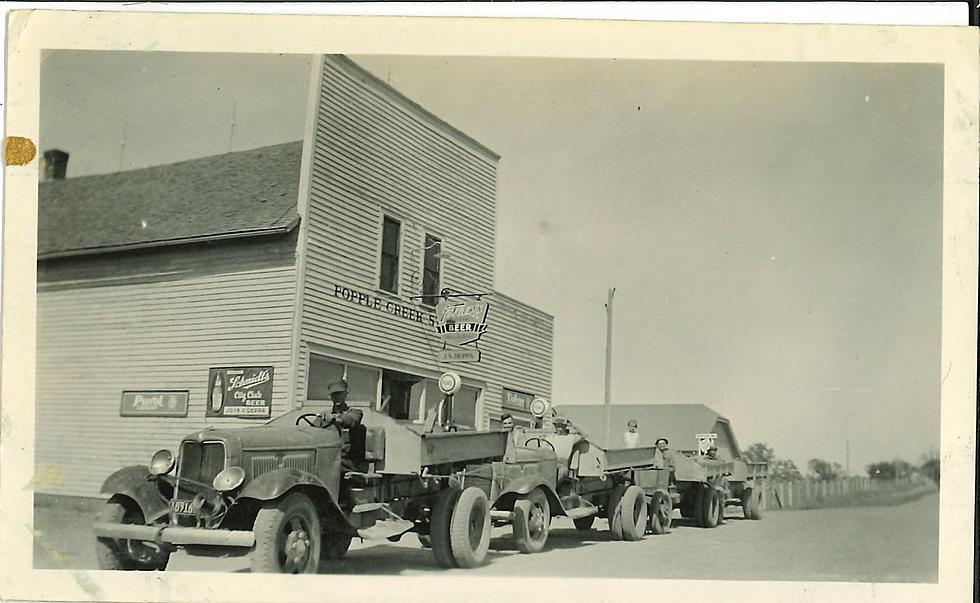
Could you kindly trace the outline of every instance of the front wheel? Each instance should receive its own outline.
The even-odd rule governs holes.
[[[281,499],[267,503],[258,513],[254,525],[255,542],[251,563],[252,571],[256,573],[284,573],[291,574],[316,573],[321,553],[321,537],[319,517],[311,500],[305,494],[294,492]]]
[[[722,503],[721,498],[715,489],[709,487],[701,490],[699,498],[700,507],[699,512],[699,526],[706,528],[715,528],[719,523]]]
[[[522,553],[535,553],[541,551],[544,547],[548,537],[551,517],[550,510],[550,505],[546,495],[540,489],[536,489],[515,501],[514,508],[513,536],[517,549]]]
[[[649,513],[649,528],[652,533],[658,535],[662,535],[669,532],[671,527],[673,510],[671,499],[666,493],[658,491],[653,493],[648,509]]]
[[[133,570],[142,571],[165,570],[169,560],[170,552],[150,542],[105,538],[96,538],[96,553],[100,570]],[[112,496],[105,504],[98,517],[99,522],[138,525],[144,525],[145,521],[141,510],[133,501]]]
[[[490,518],[490,505],[486,495],[480,488],[470,487],[463,490],[456,503],[452,516],[450,527],[450,536],[452,555],[459,568],[471,568],[482,564],[486,557],[489,547],[491,533]]]

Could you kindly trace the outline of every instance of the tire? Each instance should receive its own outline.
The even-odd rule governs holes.
[[[96,538],[96,555],[100,569],[107,570],[146,571],[165,570],[169,560],[170,552],[154,544],[140,541],[104,538]],[[112,497],[105,504],[98,516],[98,521],[110,523],[144,525],[145,521],[142,512],[136,503],[128,499],[124,500],[119,497]]]
[[[431,549],[432,545],[431,536],[422,534],[417,534],[418,539],[420,543],[423,548]]]
[[[486,558],[489,547],[491,533],[489,500],[483,490],[475,487],[468,487],[462,491],[456,502],[452,515],[450,526],[450,538],[452,554],[459,568],[472,568],[481,565]]]
[[[352,537],[349,535],[337,533],[326,533],[322,539],[321,546],[320,558],[324,560],[337,560],[342,558],[347,552],[351,543]]]
[[[590,516],[574,519],[573,522],[577,530],[582,531],[587,531],[592,529],[596,515],[590,515]]]
[[[541,489],[535,489],[525,496],[521,497],[515,502],[514,509],[513,536],[516,547],[521,553],[538,553],[544,548],[549,534],[551,517],[549,500]],[[592,516],[588,518],[591,526]]]
[[[620,501],[628,487],[620,485],[614,488],[609,497],[606,508],[609,528],[615,539],[622,539],[622,527],[618,513],[620,509]]]
[[[706,528],[713,528],[718,525],[719,505],[719,497],[713,488],[705,488],[700,491],[699,500],[699,526]]]
[[[613,530],[614,536],[619,539],[629,541],[641,540],[645,533],[647,522],[647,504],[645,495],[639,486],[631,485],[625,489],[616,506],[615,515],[611,523],[619,528]]]
[[[728,498],[727,491],[719,489],[715,491],[715,494],[718,499],[718,511],[717,516],[718,518],[717,525],[721,525],[725,523],[725,516],[726,502]]]
[[[693,518],[697,526],[704,527],[705,522],[704,507],[704,496],[706,492],[705,488],[701,486],[697,486],[693,498]]]
[[[304,493],[294,492],[278,500],[266,503],[258,512],[254,525],[255,543],[251,558],[252,573],[277,573],[300,574],[317,572],[322,542],[320,520],[313,502]]]
[[[445,489],[436,495],[431,514],[430,542],[434,557],[438,565],[445,568],[452,568],[457,567],[453,554],[450,536],[450,526],[454,509],[461,492],[459,488],[454,487]]]
[[[672,522],[673,508],[671,500],[669,496],[663,492],[655,491],[652,496],[648,508],[649,517],[648,524],[652,533],[656,535],[660,535],[667,534],[670,530]]]
[[[752,495],[751,510],[750,519],[755,520],[761,520],[763,515],[762,504],[762,497],[763,491],[760,489],[753,489]]]
[[[741,497],[741,503],[744,519],[751,519],[753,511],[753,502],[754,488],[748,487],[743,490]]]

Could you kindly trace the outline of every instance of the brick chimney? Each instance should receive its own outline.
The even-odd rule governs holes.
[[[43,152],[42,171],[42,181],[47,182],[57,180],[63,180],[66,178],[68,165],[69,153],[58,149],[51,149]]]

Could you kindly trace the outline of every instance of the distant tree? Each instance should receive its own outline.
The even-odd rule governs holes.
[[[940,481],[940,460],[938,452],[934,449],[930,449],[928,453],[924,455],[923,460],[919,468],[920,473],[933,480],[938,486]]]
[[[780,459],[776,456],[772,447],[765,443],[758,442],[753,444],[746,449],[742,453],[743,458],[751,462],[765,462],[769,464],[769,478],[778,481],[790,481],[802,479],[802,474],[792,460],[786,459]]]
[[[793,461],[788,459],[778,459],[770,464],[769,476],[775,481],[794,481],[803,479],[803,475]]]
[[[808,463],[809,476],[822,481],[826,481],[838,479],[843,476],[843,468],[837,463],[832,463],[822,459],[811,459]]]
[[[882,462],[874,463],[867,466],[867,472],[870,478],[875,479],[894,479],[896,476],[896,468],[894,463],[889,461],[884,461]]]

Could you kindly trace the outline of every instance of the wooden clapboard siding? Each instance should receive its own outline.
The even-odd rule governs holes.
[[[154,451],[164,446],[175,450],[180,438],[204,426],[242,426],[251,422],[238,419],[206,419],[204,413],[210,367],[273,365],[273,416],[289,410],[289,363],[296,280],[295,257],[288,252],[293,239],[192,250],[170,249],[143,253],[138,261],[122,255],[108,260],[75,258],[71,267],[42,262],[39,279],[37,326],[37,385],[35,461],[38,471],[37,491],[53,494],[96,496],[104,479],[121,466],[147,462]],[[178,389],[190,391],[187,418],[119,417],[122,390]],[[97,285],[102,277],[126,274],[134,279],[123,284]],[[65,285],[65,281],[75,273],[77,267],[95,280]]]
[[[403,306],[421,309],[418,302],[408,298],[421,293],[424,235],[429,232],[443,239],[447,256],[442,262],[443,285],[466,291],[492,291],[494,275],[496,155],[429,114],[342,57],[324,57],[310,177],[310,195],[306,216],[300,365],[297,375],[297,396],[302,400],[305,390],[306,343],[319,345],[438,372],[436,354],[442,345],[431,327],[335,297],[335,285],[378,296]],[[382,214],[389,214],[402,221],[399,296],[380,295],[377,289]]]

